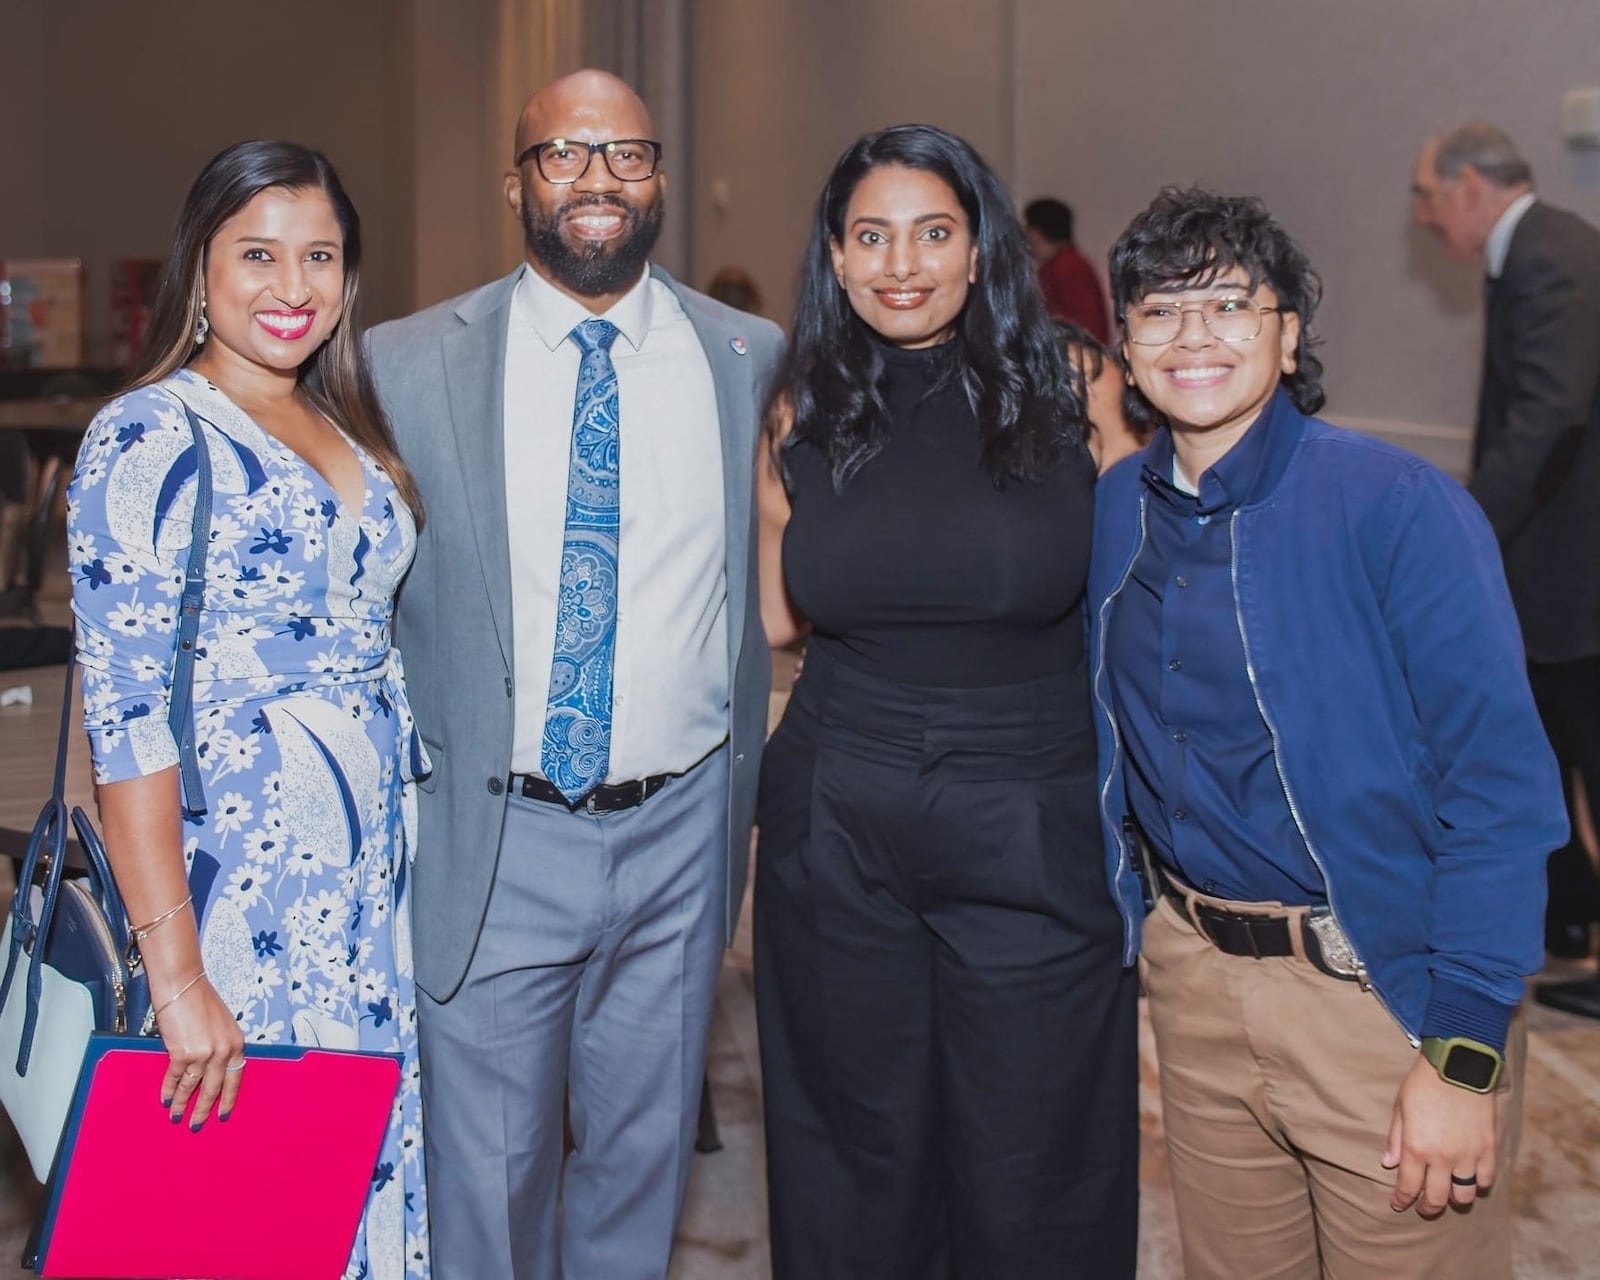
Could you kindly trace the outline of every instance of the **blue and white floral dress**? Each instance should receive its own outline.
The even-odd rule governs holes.
[[[318,472],[263,430],[207,380],[188,370],[115,399],[96,416],[83,443],[69,493],[70,560],[87,723],[99,783],[156,773],[179,759],[166,719],[178,612],[196,490],[193,439],[180,399],[200,417],[211,460],[214,494],[194,685],[196,744],[208,811],[185,823],[185,852],[209,980],[238,1019],[248,1041],[397,1052],[404,1056],[403,1080],[346,1277],[391,1280],[429,1272],[409,900],[412,782],[427,771],[390,635],[394,593],[414,554],[415,525],[387,473],[358,447],[366,485],[362,511],[350,512]]]

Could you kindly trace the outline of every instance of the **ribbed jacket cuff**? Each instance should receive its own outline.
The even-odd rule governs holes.
[[[1421,1027],[1421,1038],[1440,1038],[1463,1037],[1478,1041],[1500,1051],[1504,1049],[1510,1020],[1516,1007],[1508,1006],[1472,988],[1445,978],[1435,978],[1430,1000],[1423,1017]]]

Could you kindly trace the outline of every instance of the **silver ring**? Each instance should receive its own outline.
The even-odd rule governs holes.
[[[224,1067],[224,1072],[231,1073],[242,1072],[247,1064],[242,1060],[235,1064],[229,1064]]]

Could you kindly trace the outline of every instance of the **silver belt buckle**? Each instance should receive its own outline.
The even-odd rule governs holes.
[[[1324,962],[1330,970],[1342,977],[1361,982],[1365,981],[1366,973],[1345,932],[1331,911],[1315,911],[1307,914],[1306,921],[1316,938]]]

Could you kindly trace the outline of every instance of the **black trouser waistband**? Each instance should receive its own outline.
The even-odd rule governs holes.
[[[576,802],[571,801],[552,783],[539,775],[511,773],[508,778],[510,791],[525,798],[559,805],[573,812],[582,810],[592,814],[616,812],[636,807],[661,790],[670,778],[682,775],[660,774],[633,781],[598,786]]]
[[[659,774],[636,780],[597,786],[575,802],[571,801],[549,780],[539,775],[512,773],[508,775],[508,792],[530,799],[562,806],[572,812],[584,811],[591,814],[612,813],[637,807],[662,790],[670,780],[685,776],[716,755],[727,743],[726,739],[681,772]]]

